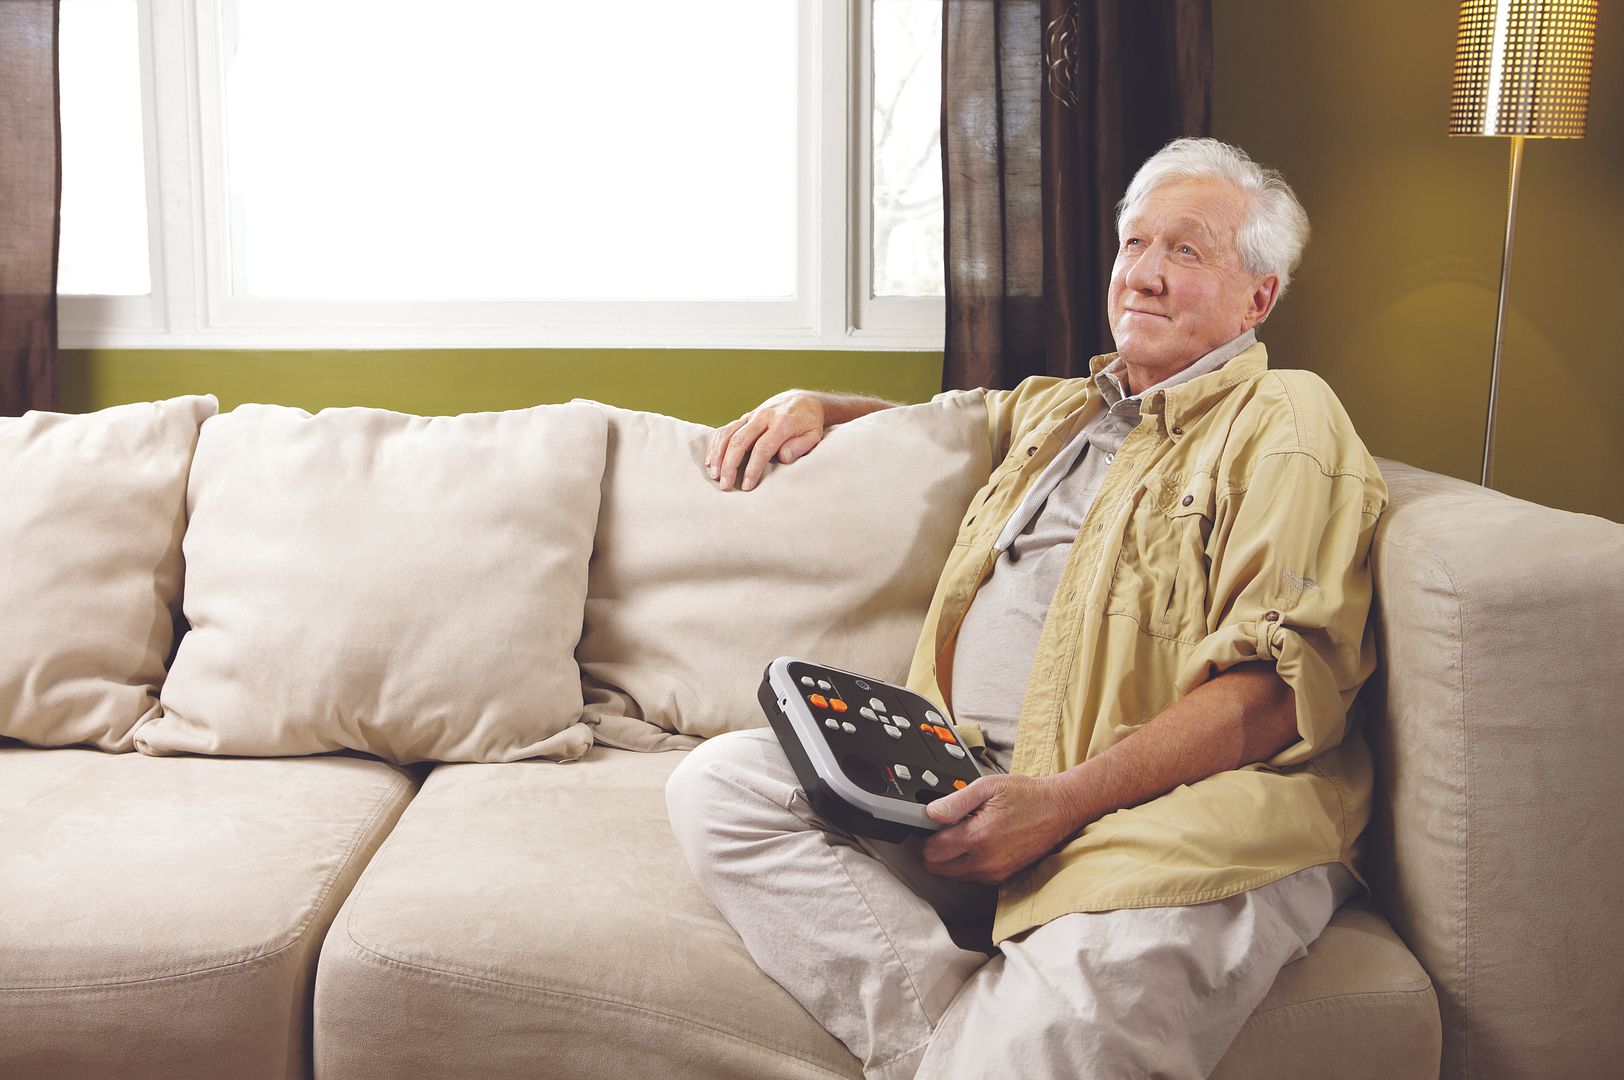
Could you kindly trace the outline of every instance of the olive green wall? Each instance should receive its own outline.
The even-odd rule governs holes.
[[[1262,334],[1276,363],[1315,370],[1335,386],[1374,453],[1476,481],[1480,468],[1507,197],[1509,139],[1446,137],[1445,133],[1458,5],[1444,0],[1363,0],[1359,3],[1305,3],[1300,0],[1219,0],[1215,8],[1214,133],[1282,170],[1302,197],[1315,228],[1300,275]],[[1530,140],[1526,142],[1498,410],[1494,486],[1519,497],[1624,521],[1624,199],[1624,10],[1601,5],[1587,138],[1580,140]]]
[[[779,390],[796,385],[863,393],[901,401],[923,401],[940,389],[942,353],[742,350],[318,350],[314,351],[124,350],[65,351],[61,358],[61,409],[78,412],[116,404],[194,393],[214,393],[225,410],[248,401],[294,405],[313,411],[330,406],[362,405],[426,414],[510,409],[583,397],[714,425],[730,420]]]
[[[1473,480],[1478,476],[1505,214],[1507,141],[1444,136],[1458,5],[1444,0],[1364,0],[1360,3],[1304,3],[1300,0],[1221,0],[1215,4],[1215,132],[1283,170],[1300,192],[1315,224],[1307,259],[1285,302],[1263,330],[1275,364],[1316,370],[1337,388],[1374,453]],[[1502,364],[1496,487],[1553,506],[1624,520],[1624,203],[1617,194],[1624,176],[1624,20],[1602,11],[1587,139],[1529,142],[1525,159],[1507,337]],[[62,407],[77,410],[191,392],[216,392],[225,408],[249,399],[317,407],[363,404],[426,413],[508,408],[584,396],[711,424],[728,420],[783,387],[802,384],[921,401],[938,388],[941,354],[690,350],[435,350],[272,352],[129,350],[65,352]]]

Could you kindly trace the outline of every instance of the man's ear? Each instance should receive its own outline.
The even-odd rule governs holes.
[[[1264,321],[1271,312],[1280,292],[1280,285],[1278,275],[1269,274],[1257,279],[1249,298],[1249,304],[1246,314],[1247,328],[1254,327]]]

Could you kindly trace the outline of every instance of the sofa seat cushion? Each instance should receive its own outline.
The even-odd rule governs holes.
[[[597,746],[576,764],[443,765],[434,770],[342,909],[322,950],[316,996],[315,1061],[323,1080],[449,1077],[678,1078],[859,1077],[858,1062],[750,960],[740,941],[693,882],[666,824],[663,784],[684,753],[638,754]],[[1345,908],[1307,958],[1288,968],[1219,1071],[1227,1077],[1366,1077],[1370,1060],[1384,1062],[1384,1076],[1436,1077],[1438,1015],[1427,977],[1380,917],[1363,907]]]
[[[0,1076],[31,1078],[291,1078],[309,1075],[309,991],[319,942],[356,876],[416,789],[416,777],[382,762],[337,756],[302,760],[162,759],[85,750],[0,747],[0,1031]]]

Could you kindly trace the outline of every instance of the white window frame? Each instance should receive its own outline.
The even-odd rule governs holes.
[[[690,302],[570,301],[314,301],[242,296],[233,292],[230,217],[224,186],[222,25],[216,0],[138,0],[152,292],[144,297],[62,296],[59,301],[59,342],[62,348],[332,348],[633,347],[936,350],[943,348],[944,308],[941,298],[871,298],[870,166],[871,0],[797,0],[799,27],[800,130],[798,160],[797,253],[798,296],[784,301]]]
[[[850,56],[861,58],[860,69],[854,72],[850,94],[850,155],[856,167],[851,170],[851,217],[847,258],[853,328],[871,342],[890,340],[906,343],[918,342],[923,328],[935,328],[930,349],[943,349],[945,333],[945,297],[876,297],[873,293],[873,159],[872,148],[873,80],[872,50],[873,0],[855,0],[850,33]]]

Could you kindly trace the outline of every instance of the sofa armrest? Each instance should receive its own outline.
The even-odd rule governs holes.
[[[1624,525],[1554,510],[1396,463],[1382,461],[1393,498],[1373,544],[1381,667],[1360,698],[1360,708],[1377,764],[1375,811],[1367,842],[1367,866],[1378,904],[1429,972],[1438,990],[1444,1029],[1443,1073],[1446,1078],[1602,1077],[1624,1056],[1624,936],[1617,933],[1617,899],[1624,890],[1624,816],[1617,811],[1624,667]]]

